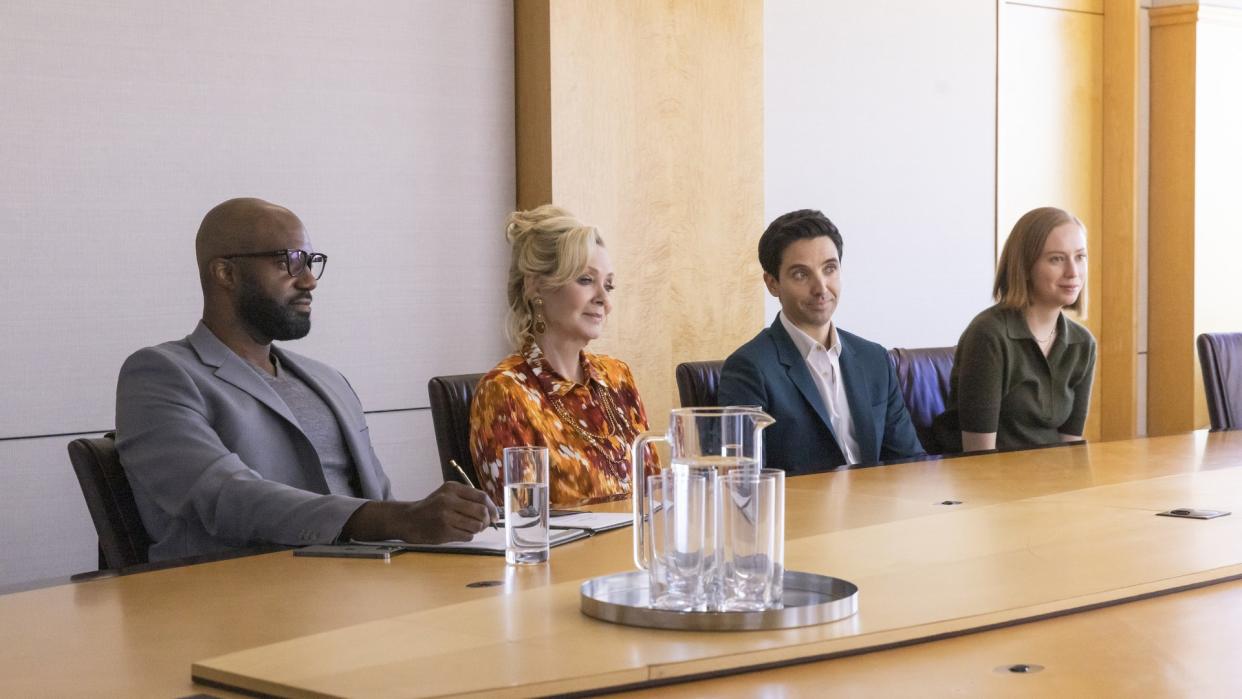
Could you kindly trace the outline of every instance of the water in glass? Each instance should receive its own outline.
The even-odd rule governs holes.
[[[549,552],[548,505],[549,489],[547,484],[524,482],[506,484],[505,489],[505,498],[506,561],[511,564],[541,563],[547,561]]]

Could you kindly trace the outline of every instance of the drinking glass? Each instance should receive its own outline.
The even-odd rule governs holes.
[[[649,570],[651,607],[680,611],[703,611],[707,609],[707,581],[708,565],[714,556],[709,535],[708,476],[704,474],[666,471],[646,479],[647,494],[651,509],[649,519],[651,550]]]
[[[549,482],[548,451],[546,447],[506,447],[503,453],[506,562],[515,565],[546,563],[549,555]]]
[[[721,609],[727,611],[754,611],[780,607],[783,590],[784,536],[784,471],[777,469],[764,469],[756,471],[735,470],[721,477],[718,487],[718,511],[722,528],[720,538],[722,578]]]

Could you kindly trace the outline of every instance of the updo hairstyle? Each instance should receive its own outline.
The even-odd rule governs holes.
[[[604,248],[604,242],[596,227],[585,225],[563,208],[548,204],[529,210],[510,213],[506,223],[506,238],[511,246],[511,259],[507,284],[508,312],[506,322],[506,334],[518,351],[534,340],[532,301],[537,292],[526,295],[526,278],[531,277],[554,289],[569,283],[587,267],[592,245]]]

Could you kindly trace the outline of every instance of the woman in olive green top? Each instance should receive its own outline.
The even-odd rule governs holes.
[[[1096,355],[1095,341],[1087,329],[1063,315],[1062,309],[1083,310],[1087,269],[1085,226],[1074,215],[1060,209],[1047,207],[1028,212],[1018,220],[1005,244],[997,271],[993,294],[997,303],[974,318],[959,340],[951,375],[948,408],[934,423],[935,435],[945,452],[1028,448],[1041,445],[1081,439],[1088,409]]]

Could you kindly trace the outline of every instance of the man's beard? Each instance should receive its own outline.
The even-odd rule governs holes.
[[[311,323],[310,314],[298,311],[286,303],[282,303],[267,295],[250,278],[242,276],[239,292],[238,312],[242,320],[247,323],[254,332],[272,340],[295,340],[306,336],[310,332]]]

